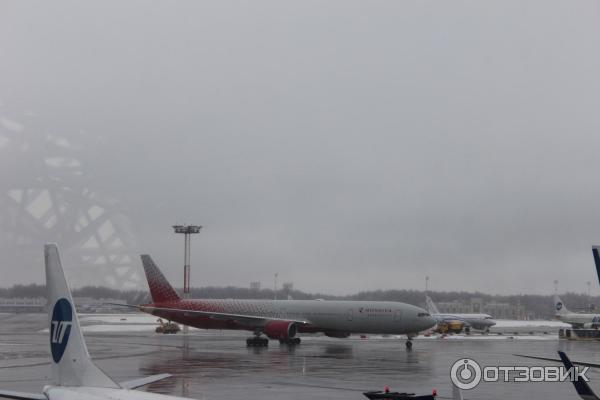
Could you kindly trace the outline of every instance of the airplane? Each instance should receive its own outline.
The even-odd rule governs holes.
[[[489,332],[490,327],[495,325],[496,323],[489,314],[477,314],[473,313],[455,314],[450,314],[440,313],[437,307],[431,298],[427,294],[426,298],[427,310],[429,312],[439,325],[444,324],[450,327],[455,326],[459,332],[463,330],[470,331],[470,329],[481,330],[487,332]]]
[[[592,328],[596,325],[600,326],[600,314],[594,313],[585,313],[573,312],[567,309],[564,303],[556,293],[554,297],[555,318],[563,322],[570,324],[575,328]]]
[[[181,400],[186,398],[170,396],[132,390],[139,387],[170,377],[170,374],[160,374],[123,382],[117,383],[94,364],[89,355],[80,327],[72,297],[63,272],[58,248],[56,244],[46,244],[44,250],[45,256],[46,284],[47,288],[51,362],[53,384],[45,386],[41,394],[0,390],[0,397],[16,400],[170,400]]]
[[[556,293],[554,299],[555,318],[563,322],[571,324],[575,328],[591,328],[600,327],[600,314],[596,313],[589,313],[573,312],[567,309],[564,303]],[[599,281],[600,283],[600,254],[599,252],[600,246],[592,246],[592,252]]]
[[[407,334],[406,348],[412,348],[411,339],[420,332],[428,329],[435,325],[435,321],[425,309],[399,302],[317,300],[248,300],[226,299],[181,299],[149,255],[142,255],[141,258],[153,303],[129,306],[165,319],[198,328],[207,329],[220,329],[249,330],[255,334],[246,341],[248,347],[267,347],[269,339],[279,340],[283,344],[293,345],[301,343],[296,333],[312,333],[321,332],[330,337],[345,338],[353,333],[396,334]]]

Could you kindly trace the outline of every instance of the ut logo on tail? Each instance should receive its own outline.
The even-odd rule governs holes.
[[[64,338],[67,331],[69,331],[72,324],[71,322],[63,321],[56,321],[52,320],[52,332],[51,343],[55,343],[62,344]]]
[[[73,311],[70,303],[66,298],[61,298],[56,302],[53,310],[50,331],[50,340],[52,357],[55,363],[58,363],[61,359],[66,349],[71,331],[72,325]]]

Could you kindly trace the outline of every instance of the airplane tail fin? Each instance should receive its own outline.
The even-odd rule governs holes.
[[[148,283],[153,302],[158,303],[181,300],[176,292],[167,280],[149,255],[140,255]]]
[[[427,311],[431,314],[439,314],[439,311],[437,307],[431,298],[427,295],[426,298],[426,305]]]
[[[599,252],[600,246],[593,246],[592,248],[594,260],[598,277],[599,282],[600,284],[600,256]]]
[[[600,400],[600,399],[593,391],[590,387],[585,380],[579,378],[572,381],[573,384],[578,394],[582,399],[587,400]],[[573,364],[564,352],[558,350],[558,353],[562,361],[565,368],[569,370],[569,369],[573,368]]]
[[[62,386],[81,386],[119,388],[117,384],[93,363],[89,355],[80,327],[74,304],[62,267],[58,248],[56,244],[46,244],[44,249],[50,338],[50,345],[53,377],[55,385]]]
[[[558,295],[554,294],[554,304],[555,314],[556,316],[560,316],[569,313],[569,311],[564,304]]]

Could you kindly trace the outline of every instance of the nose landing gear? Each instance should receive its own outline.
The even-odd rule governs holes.
[[[412,350],[413,345],[412,340],[413,338],[417,336],[417,334],[407,334],[407,341],[405,342],[406,350],[408,351]]]

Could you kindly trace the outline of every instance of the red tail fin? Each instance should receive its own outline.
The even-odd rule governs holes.
[[[141,258],[153,301],[157,303],[180,300],[180,298],[159,269],[149,255],[141,255]]]

